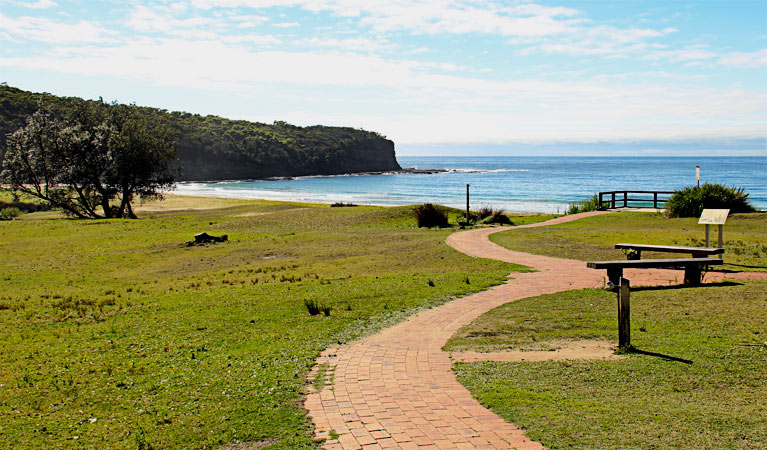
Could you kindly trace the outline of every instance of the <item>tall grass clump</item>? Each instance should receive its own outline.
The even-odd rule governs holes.
[[[416,218],[418,227],[448,227],[448,215],[444,208],[438,205],[428,203],[426,204],[416,205],[413,210]]]
[[[570,203],[568,209],[566,213],[568,215],[599,210],[601,206],[599,203],[598,197],[595,193],[592,197],[582,200],[579,202],[574,202]]]
[[[304,303],[310,315],[314,316],[319,314],[321,310],[321,305],[315,300],[310,299],[306,299],[305,298]]]
[[[701,187],[690,186],[680,190],[676,190],[665,205],[667,217],[698,217],[704,209],[729,209],[731,213],[743,213],[754,212],[755,209],[748,199],[749,194],[745,192],[743,188],[727,187],[720,184],[704,183]]]
[[[8,207],[0,210],[0,220],[11,220],[15,218],[20,216],[22,213],[20,209],[16,207]]]
[[[491,208],[491,213],[482,218],[481,222],[485,224],[510,225],[513,225],[512,221],[508,217],[503,209],[492,210]]]

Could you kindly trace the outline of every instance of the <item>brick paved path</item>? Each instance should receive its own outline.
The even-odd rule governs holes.
[[[441,350],[448,339],[462,326],[489,310],[513,300],[566,290],[604,286],[604,272],[587,268],[584,262],[528,254],[505,249],[489,241],[488,236],[512,227],[495,227],[470,230],[449,235],[446,243],[469,255],[523,264],[535,268],[537,272],[512,274],[513,278],[504,284],[422,312],[399,324],[367,338],[325,351],[317,363],[328,363],[333,376],[326,377],[331,384],[318,393],[311,393],[304,402],[316,427],[317,437],[327,439],[324,449],[379,449],[383,448],[420,449],[543,449],[541,444],[529,440],[523,432],[480,405],[452,374],[450,355]],[[634,285],[675,283],[682,279],[681,272],[665,270],[627,270],[625,275]],[[603,213],[593,212],[561,217],[546,222],[513,228],[552,225]]]

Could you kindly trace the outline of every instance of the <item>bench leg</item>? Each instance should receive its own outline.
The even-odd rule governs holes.
[[[617,267],[619,268],[608,268],[607,270],[608,282],[612,284],[612,285],[616,287],[620,285],[620,280],[623,275],[623,268]]]
[[[685,268],[684,283],[685,285],[696,286],[700,285],[702,281],[701,267],[698,264],[693,266],[688,266]]]

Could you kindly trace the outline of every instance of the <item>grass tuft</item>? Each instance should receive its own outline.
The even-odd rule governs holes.
[[[448,217],[447,212],[443,206],[426,203],[428,204],[417,205],[412,208],[419,228],[428,227],[426,228],[438,227],[443,228],[448,226]]]

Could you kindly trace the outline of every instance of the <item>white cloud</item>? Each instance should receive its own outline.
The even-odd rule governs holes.
[[[472,33],[492,34],[496,33],[507,36],[536,36],[556,34],[566,31],[570,26],[569,19],[578,15],[577,10],[561,7],[546,7],[534,4],[523,4],[510,7],[483,0],[304,0],[193,0],[192,4],[195,8],[208,10],[219,7],[228,8],[249,7],[259,9],[281,6],[289,6],[300,7],[311,12],[328,12],[341,17],[361,18],[360,24],[371,27],[375,32],[405,31],[428,34],[453,33],[461,34]]]
[[[58,4],[51,0],[39,0],[35,2],[18,2],[19,5],[29,8],[34,9],[45,9],[53,7],[58,6]]]
[[[734,52],[725,54],[720,56],[716,63],[723,66],[732,67],[751,68],[767,66],[767,48],[752,52]]]
[[[296,22],[284,22],[280,23],[277,23],[272,26],[283,28],[291,28],[300,26],[300,24]]]
[[[378,130],[402,143],[443,141],[462,142],[476,141],[479,135],[486,141],[530,140],[666,139],[695,136],[762,136],[766,134],[762,111],[767,95],[754,91],[700,89],[666,82],[637,84],[622,80],[580,80],[555,82],[531,79],[496,81],[442,72],[453,67],[436,67],[432,64],[411,60],[391,60],[375,56],[336,51],[317,52],[253,51],[239,45],[213,40],[154,39],[140,38],[124,45],[107,48],[93,46],[64,48],[46,55],[22,58],[0,58],[0,66],[67,74],[115,77],[161,86],[224,91],[238,95],[270,95],[278,91],[288,107],[312,116],[312,123],[331,121]],[[300,112],[293,116],[269,110],[260,113],[279,114],[277,118],[292,121],[300,120]],[[314,99],[308,104],[303,92],[310,92]]]
[[[382,50],[394,48],[395,46],[387,41],[382,39],[371,39],[359,37],[359,38],[338,39],[332,38],[318,38],[302,39],[293,41],[293,45],[318,49],[325,48],[331,48],[346,51],[351,51],[374,52]]]
[[[107,42],[112,40],[109,36],[114,36],[115,32],[104,28],[100,25],[82,20],[71,24],[56,22],[46,18],[25,16],[17,17],[9,17],[0,13],[0,39],[14,42],[25,41],[36,41],[48,43],[62,44],[81,42],[93,43],[98,42]]]
[[[170,11],[163,13],[139,4],[132,13],[126,24],[130,27],[141,32],[158,32],[173,33],[179,30],[190,29],[194,29],[205,26],[213,25],[216,22],[212,19],[197,17],[193,17],[185,19],[176,19]]]

